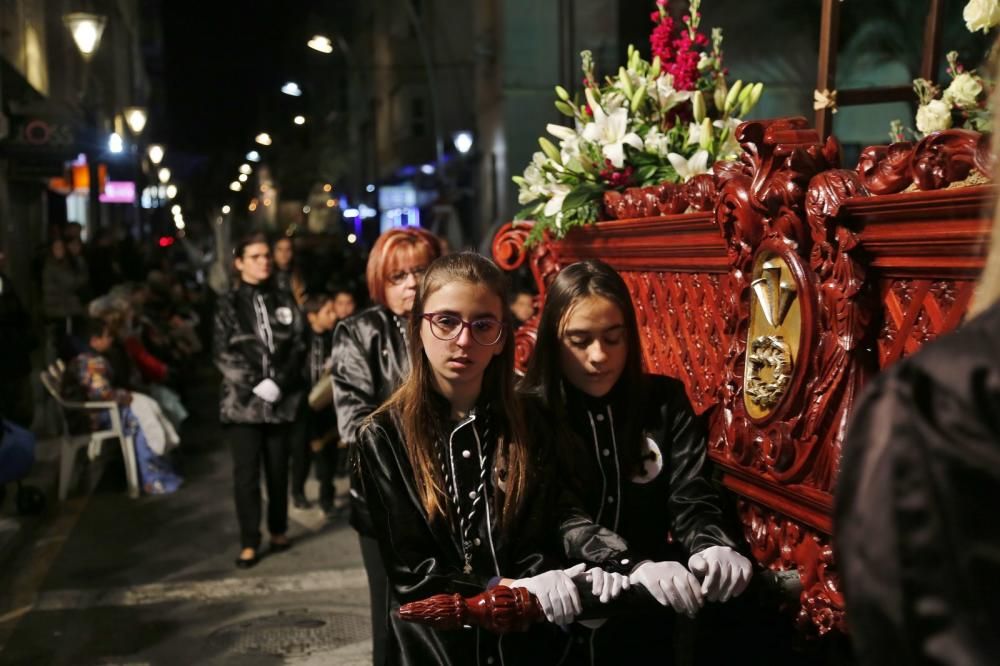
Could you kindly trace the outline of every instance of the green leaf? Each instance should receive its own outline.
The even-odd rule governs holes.
[[[572,190],[565,198],[562,209],[564,215],[571,211],[601,198],[605,188],[597,184],[587,183],[583,183]]]

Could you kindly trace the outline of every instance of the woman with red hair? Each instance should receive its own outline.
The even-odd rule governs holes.
[[[366,272],[369,293],[374,305],[339,323],[335,330],[332,348],[334,399],[341,439],[350,446],[352,460],[362,424],[398,387],[410,372],[407,326],[420,279],[429,264],[441,254],[438,239],[425,230],[417,228],[398,228],[381,235],[370,252]],[[383,664],[388,633],[386,624],[388,597],[387,578],[368,511],[363,488],[352,473],[351,488],[351,524],[359,532],[363,559],[368,577],[371,601],[374,664]]]

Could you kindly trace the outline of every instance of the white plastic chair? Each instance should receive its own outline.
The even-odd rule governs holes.
[[[102,443],[107,440],[117,439],[120,443],[124,460],[129,497],[135,498],[139,496],[138,472],[133,440],[124,434],[118,404],[113,401],[95,401],[77,402],[65,400],[62,395],[63,375],[65,371],[65,365],[62,360],[57,360],[41,373],[41,380],[46,389],[59,406],[61,450],[58,499],[62,501],[66,498],[72,477],[77,451],[86,446],[88,451],[88,458],[92,461],[100,455]],[[70,433],[65,411],[71,409],[92,412],[108,411],[110,424],[108,429],[74,435]]]

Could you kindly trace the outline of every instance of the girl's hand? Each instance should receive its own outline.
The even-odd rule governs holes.
[[[659,562],[647,561],[637,566],[629,577],[632,584],[639,584],[646,588],[661,605],[670,607],[693,618],[703,605],[704,599],[699,581],[681,563],[674,561],[663,561]]]
[[[616,598],[624,591],[630,588],[631,584],[628,577],[622,574],[606,572],[599,567],[595,567],[574,577],[575,580],[583,580],[592,583],[592,595],[598,597],[601,603],[607,603]]]
[[[691,556],[688,563],[691,571],[702,579],[701,590],[708,600],[724,602],[741,594],[747,586],[752,576],[752,565],[749,560],[732,549],[724,546],[712,546]]]
[[[580,564],[569,569],[564,570],[550,570],[532,577],[513,581],[508,587],[515,588],[519,587],[526,589],[536,597],[548,621],[555,624],[564,625],[569,625],[582,610],[582,606],[573,577],[583,573],[585,565]]]

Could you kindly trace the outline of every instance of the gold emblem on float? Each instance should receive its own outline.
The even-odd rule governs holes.
[[[801,336],[801,313],[797,295],[796,281],[786,261],[775,253],[762,252],[755,261],[751,281],[750,321],[748,334],[744,382],[744,405],[752,419],[766,418],[780,402],[791,384]]]

